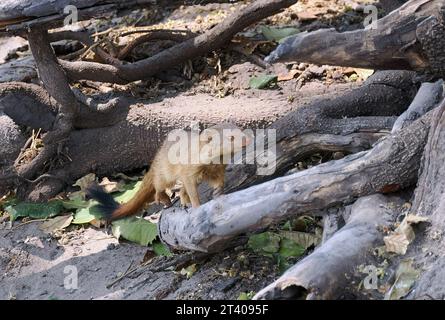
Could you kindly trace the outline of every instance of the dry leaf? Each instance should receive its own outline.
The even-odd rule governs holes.
[[[398,254],[403,255],[406,253],[408,246],[410,242],[404,234],[392,234],[392,235],[384,237],[384,240],[387,252],[392,252]]]
[[[292,80],[295,76],[297,74],[302,72],[300,71],[295,69],[291,69],[287,74],[278,74],[278,78],[277,81],[285,81]]]
[[[104,177],[100,183],[99,185],[102,186],[107,193],[111,193],[120,191],[124,191],[126,190],[122,188],[124,184],[122,181],[118,182],[114,181],[110,181],[107,177]]]
[[[357,68],[353,68],[353,69],[355,72],[361,79],[366,80],[372,75],[374,74],[374,70],[370,69]]]
[[[280,230],[279,235],[285,238],[292,240],[301,246],[305,249],[307,249],[312,246],[317,246],[321,241],[321,236],[315,234],[303,232],[295,231],[281,231]]]
[[[412,214],[409,214],[406,218],[407,223],[412,225],[413,224],[417,224],[423,222],[427,222],[429,218]]]
[[[96,177],[94,173],[91,173],[77,180],[75,184],[73,184],[73,186],[77,186],[81,188],[81,191],[85,191],[87,187],[88,187],[94,182]]]
[[[69,226],[71,223],[73,219],[73,215],[71,213],[70,215],[58,216],[45,222],[40,225],[39,229],[46,233],[50,234],[55,232],[55,231],[63,229]]]
[[[391,252],[403,255],[406,253],[408,246],[415,238],[415,234],[412,225],[428,221],[428,218],[410,214],[408,214],[394,232],[388,236],[384,237],[384,240],[387,252]]]
[[[104,224],[100,221],[102,220],[94,219],[88,222],[90,223],[90,224],[97,228],[99,228]]]
[[[306,11],[298,12],[297,15],[298,19],[303,22],[306,21],[310,21],[318,19],[316,13],[309,10],[310,11]]]

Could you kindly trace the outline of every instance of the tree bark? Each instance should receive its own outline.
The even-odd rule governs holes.
[[[294,61],[375,69],[404,69],[431,73],[437,77],[445,77],[445,56],[443,52],[445,34],[444,19],[445,5],[442,0],[411,0],[402,6],[376,22],[376,27],[369,26],[364,29],[341,33],[337,32],[333,29],[323,29],[308,33],[301,33],[286,39],[265,59],[269,62],[286,61]]]
[[[445,244],[443,233],[445,226],[445,114],[445,105],[442,105],[440,109],[434,110],[433,120],[422,160],[421,173],[415,192],[413,205],[411,211],[414,214],[429,217],[429,223],[428,227],[417,233],[416,245],[411,247],[408,252],[408,256],[414,257],[417,269],[422,271],[420,276],[409,297],[415,299],[444,299],[445,295],[445,258],[441,249]]]

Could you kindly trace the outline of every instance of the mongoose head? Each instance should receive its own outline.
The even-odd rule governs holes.
[[[231,123],[223,123],[209,127],[200,134],[200,143],[201,155],[204,159],[213,163],[225,163],[224,158],[228,158],[229,162],[232,156],[239,152],[253,141],[253,136],[244,132],[237,126]]]

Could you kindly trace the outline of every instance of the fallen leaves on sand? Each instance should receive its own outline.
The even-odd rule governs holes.
[[[58,216],[54,218],[44,222],[39,226],[39,229],[46,233],[51,234],[58,230],[60,230],[64,229],[70,225],[73,219],[73,215],[69,213],[69,215]]]

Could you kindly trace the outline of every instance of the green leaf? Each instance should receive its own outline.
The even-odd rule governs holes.
[[[291,27],[281,28],[269,27],[265,26],[261,26],[261,32],[266,39],[270,41],[280,42],[285,38],[292,35],[296,34],[300,32],[299,29]]]
[[[412,267],[413,259],[408,259],[401,262],[396,272],[396,279],[393,285],[390,289],[385,295],[384,300],[397,300],[402,298],[408,294],[420,274],[419,270],[417,270]]]
[[[84,224],[89,223],[94,220],[98,220],[102,218],[103,214],[99,210],[97,206],[98,202],[93,200],[86,201],[81,199],[84,197],[80,194],[75,195],[68,201],[64,201],[64,206],[68,208],[77,208],[74,219],[72,223],[75,224]],[[135,195],[142,183],[142,181],[136,182],[132,182],[122,187],[127,190],[117,194],[114,198],[117,202],[122,203],[127,202]]]
[[[137,181],[139,182],[133,182],[123,186],[123,188],[128,190],[117,194],[114,198],[117,202],[122,203],[128,202],[131,198],[133,198],[141,186],[142,185],[142,181]]]
[[[292,240],[299,245],[305,249],[309,248],[309,247],[318,245],[321,241],[321,237],[315,234],[303,232],[293,231],[282,231],[278,234],[283,238],[284,238]]]
[[[90,201],[88,201],[84,200],[83,195],[79,192],[78,194],[77,192],[71,196],[69,200],[63,200],[62,202],[63,206],[67,209],[77,209],[86,208],[90,206],[92,206],[91,205]]]
[[[157,256],[165,256],[169,257],[173,256],[169,249],[166,245],[159,241],[157,241],[152,244],[153,250]]]
[[[197,270],[197,268],[196,264],[192,264],[187,267],[182,269],[181,268],[180,274],[182,275],[184,275],[188,278],[186,279],[190,279]]]
[[[298,257],[304,254],[305,250],[305,248],[298,244],[294,241],[290,239],[286,238],[282,238],[280,245],[279,255],[285,258],[292,257]]]
[[[255,252],[265,255],[270,256],[274,253],[278,252],[280,248],[280,236],[274,233],[270,232],[263,232],[265,233],[256,234],[249,237],[248,243],[248,247]]]
[[[152,243],[157,236],[157,229],[156,225],[148,221],[141,218],[128,218],[115,221],[112,224],[112,231],[114,236],[119,239],[121,237],[130,241],[135,242],[141,245],[146,246]]]
[[[79,209],[75,214],[74,219],[72,222],[74,224],[85,224],[97,219],[101,219],[102,215],[97,206],[97,202],[93,201],[90,201],[90,203],[88,207]]]
[[[56,216],[62,212],[64,208],[62,202],[59,200],[55,200],[47,203],[29,203],[23,202],[13,206],[9,206],[5,209],[10,215],[11,222],[15,220],[19,217],[28,217],[36,219],[43,219],[52,217]]]
[[[249,292],[241,292],[237,300],[251,300],[255,294],[254,290]]]
[[[278,77],[275,75],[263,75],[256,77],[252,77],[249,82],[249,87],[252,89],[263,89],[271,85],[272,84],[277,82]]]

